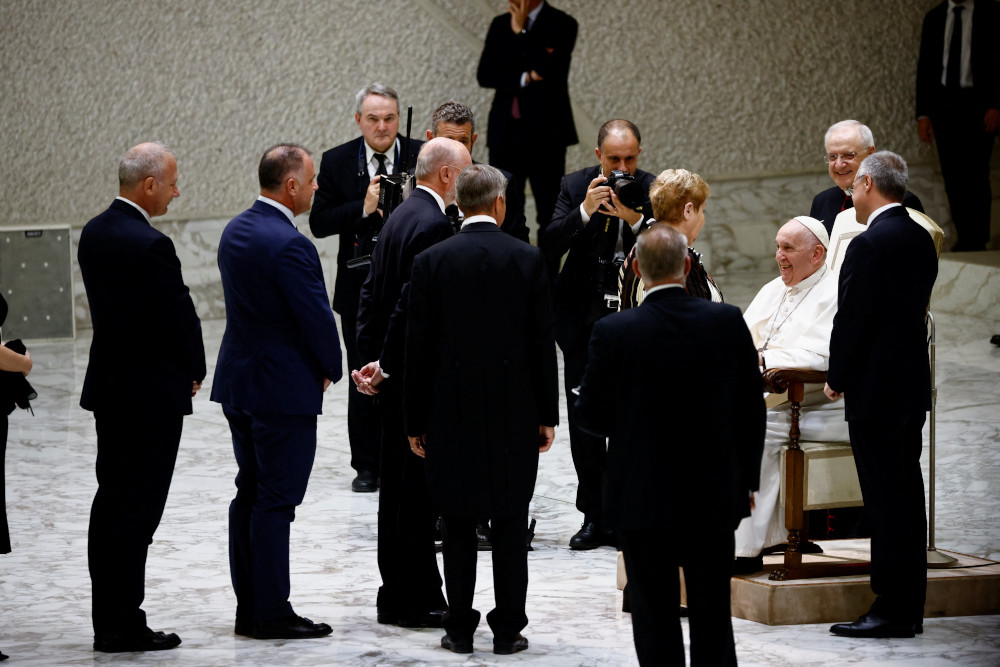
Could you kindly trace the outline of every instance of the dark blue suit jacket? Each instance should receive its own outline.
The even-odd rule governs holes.
[[[91,312],[93,335],[88,366],[81,397],[81,406],[88,410],[137,405],[143,409],[190,415],[192,383],[203,380],[206,374],[205,357],[200,323],[187,287],[183,281],[180,264],[170,239],[147,223],[142,214],[131,205],[116,199],[108,209],[88,222],[82,231],[78,251],[78,258]]]
[[[697,549],[713,539],[733,539],[730,533],[749,512],[749,493],[758,489],[765,424],[763,391],[755,347],[738,308],[691,296],[678,286],[651,293],[640,306],[606,316],[594,324],[587,366],[574,408],[576,419],[584,430],[609,439],[606,470],[605,523],[620,530],[657,529],[684,536]],[[676,509],[677,498],[687,499],[683,510]]]
[[[373,253],[368,276],[362,288],[358,317],[358,352],[364,364],[378,359],[383,369],[392,376],[399,374],[398,380],[402,380],[406,322],[406,291],[414,257],[436,243],[453,235],[453,229],[447,217],[441,210],[432,195],[417,188],[388,218]]]
[[[258,200],[251,208],[234,218],[226,227],[220,240],[218,260],[225,297],[227,323],[219,354],[211,395],[212,400],[249,413],[262,412],[295,415],[322,414],[323,378],[336,382],[342,377],[341,354],[338,331],[329,303],[318,253],[312,242],[300,233],[276,207]]]
[[[938,268],[935,246],[929,234],[911,219],[903,207],[894,207],[881,213],[864,232],[856,236],[848,247],[839,278],[838,310],[831,335],[828,383],[833,390],[845,393],[846,419],[872,419],[891,412],[923,412],[930,409],[930,378],[925,316]]]

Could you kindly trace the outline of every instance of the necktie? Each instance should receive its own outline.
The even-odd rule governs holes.
[[[853,207],[853,201],[851,197],[845,193],[845,197],[842,206],[841,211],[843,211]]]
[[[960,88],[961,70],[962,36],[962,22],[961,13],[964,8],[957,5],[954,9],[954,18],[953,27],[949,49],[946,80],[947,88],[952,89]]]
[[[387,172],[385,164],[386,158],[385,154],[381,153],[374,153],[374,158],[378,161],[378,166],[376,171],[376,175],[387,175]]]

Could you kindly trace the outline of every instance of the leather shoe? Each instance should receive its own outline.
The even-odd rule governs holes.
[[[377,619],[378,623],[383,624],[393,625],[406,628],[440,628],[444,626],[444,616],[447,610],[434,610],[422,613],[403,615],[380,612],[377,613]]]
[[[0,652],[0,661],[6,660],[10,657]]]
[[[856,622],[836,624],[830,628],[830,632],[839,636],[863,638],[910,638],[915,636],[915,623],[911,623],[890,621],[869,611],[869,613],[862,615]]]
[[[138,633],[129,634],[109,633],[95,634],[93,648],[97,651],[111,653],[166,650],[174,648],[181,644],[181,639],[174,633],[155,632],[147,627]]]
[[[756,557],[735,557],[733,574],[737,576],[758,573],[764,570],[762,554]]]
[[[378,490],[378,481],[373,473],[368,470],[361,470],[352,482],[352,491],[362,493],[370,493]]]
[[[580,530],[570,538],[569,545],[571,550],[590,550],[610,543],[606,534],[600,528],[596,522],[590,521],[583,523]]]
[[[469,654],[473,652],[472,639],[456,639],[446,633],[441,640],[441,647],[455,653]]]
[[[520,634],[517,634],[513,640],[509,641],[500,641],[494,640],[494,653],[500,655],[508,655],[528,649],[529,644],[528,640]]]
[[[316,638],[328,635],[333,631],[330,625],[323,623],[314,623],[309,619],[292,614],[287,616],[269,621],[254,623],[253,638],[258,639],[295,639]]]

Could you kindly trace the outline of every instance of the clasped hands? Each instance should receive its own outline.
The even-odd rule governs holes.
[[[359,370],[351,370],[351,377],[358,391],[369,396],[373,396],[379,393],[378,385],[385,379],[379,366],[378,361],[374,361],[367,364]]]

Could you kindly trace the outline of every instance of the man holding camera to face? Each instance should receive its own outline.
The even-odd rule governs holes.
[[[558,257],[568,253],[564,266],[555,281],[554,300],[556,319],[556,339],[564,355],[565,390],[568,398],[579,384],[587,362],[587,347],[593,323],[618,309],[618,282],[619,268],[635,243],[637,234],[649,224],[651,208],[648,193],[655,176],[637,168],[642,136],[635,124],[628,120],[618,119],[606,122],[599,130],[596,152],[600,164],[563,176],[552,221],[545,230],[546,247]],[[571,450],[578,477],[577,507],[585,516],[582,528],[570,540],[570,549],[585,550],[611,543],[610,537],[602,528],[602,480],[607,441],[581,431],[571,413],[569,421]]]
[[[349,368],[358,369],[365,362],[358,357],[356,341],[356,324],[361,286],[367,275],[367,267],[351,269],[346,264],[357,255],[356,251],[382,227],[383,213],[378,207],[382,176],[414,171],[418,151],[423,142],[413,140],[407,150],[406,139],[399,136],[399,102],[395,90],[374,82],[357,93],[355,119],[362,136],[323,153],[317,181],[318,187],[309,220],[311,233],[318,238],[340,235],[340,245],[337,258],[337,272],[332,307],[341,317],[342,330]],[[378,489],[379,465],[379,426],[371,397],[354,391],[352,387],[349,393],[348,412],[349,437],[352,457],[351,464],[358,474],[351,484],[354,492],[374,492]]]

